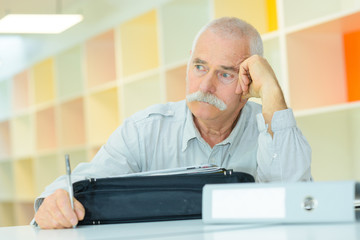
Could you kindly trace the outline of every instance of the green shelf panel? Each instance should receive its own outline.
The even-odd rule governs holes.
[[[3,120],[7,119],[10,117],[11,113],[11,83],[9,79],[0,81],[0,121]]]
[[[206,0],[200,0],[196,1],[190,0],[176,0],[163,5],[161,8],[161,17],[162,41],[164,60],[164,64],[170,64],[185,60],[189,58],[194,38],[203,25],[205,25],[210,19],[210,3]]]
[[[76,96],[82,93],[84,88],[83,66],[82,62],[83,56],[83,51],[81,46],[76,46],[61,53],[55,57],[56,76],[57,88],[57,93],[59,98],[64,98],[69,97]]]
[[[122,105],[124,109],[124,117],[128,117],[136,112],[154,104],[161,103],[161,85],[159,73],[151,76],[137,80],[137,81],[126,83],[123,90],[124,97]]]

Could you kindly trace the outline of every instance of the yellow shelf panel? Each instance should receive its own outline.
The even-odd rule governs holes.
[[[34,89],[34,96],[35,104],[43,103],[51,101],[55,99],[55,95],[54,72],[54,62],[53,58],[49,58],[47,59],[34,65],[32,72],[33,77]]]
[[[277,22],[277,17],[276,0],[214,0],[214,4],[215,18],[224,17],[237,17],[244,20],[254,26],[258,30],[260,34],[267,33],[278,29]]]
[[[5,122],[0,122],[0,160],[11,156],[11,142],[10,129],[10,125],[9,121],[3,121]]]
[[[12,146],[12,152],[14,156],[26,156],[30,155],[34,153],[34,135],[33,128],[34,130],[32,118],[28,115],[22,115],[11,120],[11,128],[12,136],[11,134]]]
[[[185,60],[190,57],[190,50],[191,50],[193,41],[197,33],[201,28],[204,25],[210,20],[210,1],[206,0],[199,0],[195,1],[191,0],[176,0],[165,4],[161,8],[161,22],[162,42],[164,58],[164,64],[170,64]]]
[[[0,121],[3,120],[8,119],[11,113],[11,97],[10,92],[11,94],[10,87],[10,80],[3,80],[1,81],[0,82]]]
[[[85,43],[86,69],[86,73],[87,87],[91,88],[116,80],[115,55],[114,30],[110,30],[93,38],[89,40]]]
[[[157,13],[155,9],[151,11],[124,23],[120,25],[121,45],[121,51],[122,59],[120,63],[122,66],[122,75],[127,76],[145,71],[159,67],[158,33],[157,26]]]
[[[56,122],[56,118],[55,111],[54,107],[51,107],[44,110],[42,110],[36,113],[36,132],[37,132],[36,136],[37,150],[44,150],[55,149],[57,146]]]
[[[5,162],[0,162],[0,190],[1,188],[0,195],[0,201],[8,201],[13,199],[14,197],[14,187],[13,178],[14,178],[13,174],[13,170],[12,161],[7,161]]]
[[[83,56],[83,50],[80,46],[76,46],[61,53],[55,57],[56,76],[57,76],[56,80],[57,84],[57,94],[59,98],[63,98],[70,97],[78,95],[82,93],[84,88],[83,66],[82,62]]]
[[[15,195],[17,200],[26,201],[33,201],[37,195],[36,194],[35,184],[34,167],[34,160],[30,158],[25,158],[27,159],[22,159],[14,161],[14,168],[15,190]]]
[[[124,117],[128,117],[136,112],[154,104],[161,103],[161,86],[159,73],[155,75],[151,76],[133,82],[127,83],[124,87],[124,97],[123,101],[124,113]]]
[[[15,221],[15,225],[19,226],[28,225],[29,225],[32,220],[34,216],[34,206],[32,202],[19,202],[14,205]]]
[[[184,65],[167,71],[166,74],[166,95],[167,101],[179,101],[185,99],[186,93],[186,65]]]
[[[88,98],[87,104],[88,114],[87,118],[88,120],[88,140],[90,144],[104,144],[112,132],[118,127],[120,122],[119,119],[118,94],[117,88],[113,88],[111,89],[92,94]]]
[[[14,210],[14,203],[10,202],[0,202],[0,227],[6,227],[13,226],[15,225]]]
[[[41,194],[45,189],[45,187],[51,183],[58,177],[65,174],[67,172],[63,171],[60,171],[60,167],[58,163],[58,156],[55,154],[49,154],[51,155],[47,155],[41,156],[36,159],[35,158],[34,166],[35,186],[36,194],[37,196]],[[65,165],[65,160],[63,160],[63,164]]]
[[[59,118],[60,122],[60,132],[61,146],[67,147],[81,145],[86,143],[85,122],[84,103],[83,98],[80,98],[64,103],[60,106],[60,114]]]
[[[13,81],[13,105],[12,105],[15,112],[21,110],[27,109],[31,104],[30,103],[30,99],[29,95],[30,91],[30,81],[29,72],[28,70],[24,70],[24,71],[14,76]]]

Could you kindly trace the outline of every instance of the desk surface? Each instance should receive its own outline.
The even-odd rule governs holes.
[[[5,240],[25,240],[39,239],[50,240],[55,240],[59,239],[64,240],[69,240],[78,239],[82,240],[95,239],[149,239],[190,240],[212,240],[237,239],[286,240],[290,239],[303,240],[309,239],[314,240],[318,239],[335,240],[343,239],[350,240],[356,240],[360,239],[360,223],[316,224],[286,224],[259,224],[209,225],[203,224],[201,220],[187,220],[185,221],[175,221],[144,223],[122,224],[99,225],[89,226],[81,226],[75,229],[53,230],[43,230],[30,226],[6,227],[0,228],[0,238]]]

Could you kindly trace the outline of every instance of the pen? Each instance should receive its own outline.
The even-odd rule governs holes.
[[[66,170],[67,178],[69,195],[72,209],[74,209],[73,194],[73,188],[71,178],[71,169],[70,165],[69,154],[66,154],[65,157],[66,166]],[[73,228],[77,227],[74,224]]]

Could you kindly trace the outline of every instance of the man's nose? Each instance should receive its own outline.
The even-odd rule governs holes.
[[[205,76],[203,76],[200,84],[199,89],[200,90],[205,93],[214,93],[216,89],[215,82],[216,80],[217,82],[216,75],[216,74],[212,72],[208,72]]]

